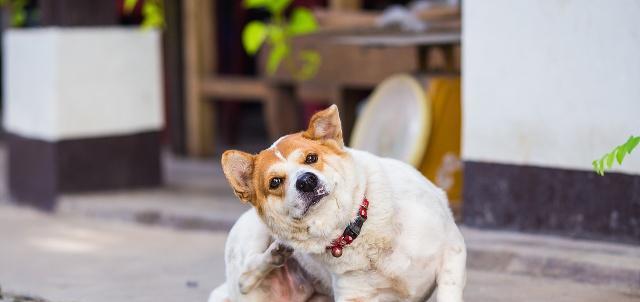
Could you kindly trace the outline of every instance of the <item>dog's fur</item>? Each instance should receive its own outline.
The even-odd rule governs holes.
[[[439,302],[461,302],[465,280],[466,249],[463,238],[453,219],[445,193],[436,187],[413,168],[397,160],[378,157],[366,152],[351,149],[344,146],[338,110],[335,105],[314,115],[306,131],[286,136],[277,141],[269,148],[255,155],[229,150],[222,155],[223,170],[236,195],[243,201],[251,203],[254,208],[240,218],[230,233],[226,249],[227,283],[212,293],[211,301],[284,301],[331,300],[330,294],[337,301],[426,301],[437,285],[437,298]],[[326,248],[354,218],[365,195],[370,202],[367,219],[358,238],[344,248],[342,257],[334,258]],[[304,173],[311,173],[317,177],[317,187],[311,192],[304,192],[295,184]],[[281,185],[273,187],[272,178],[281,178]],[[317,155],[317,162],[309,162],[309,154]],[[287,257],[290,252],[288,245],[295,250],[292,257]]]

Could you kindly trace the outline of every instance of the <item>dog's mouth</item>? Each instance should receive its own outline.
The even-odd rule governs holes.
[[[312,207],[319,203],[323,198],[329,195],[329,193],[324,186],[320,186],[313,192],[305,193],[305,196],[302,196],[303,200],[305,201],[304,208],[302,212],[302,216],[306,215]]]

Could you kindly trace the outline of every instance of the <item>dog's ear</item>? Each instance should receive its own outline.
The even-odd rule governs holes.
[[[313,115],[309,123],[308,129],[303,133],[303,137],[315,140],[334,140],[341,149],[344,145],[341,123],[337,106],[335,104],[324,110],[318,112]]]
[[[228,150],[223,153],[221,160],[223,171],[236,196],[244,202],[252,202],[255,196],[253,182],[252,180],[254,171],[254,162],[255,156],[247,153],[235,150]]]

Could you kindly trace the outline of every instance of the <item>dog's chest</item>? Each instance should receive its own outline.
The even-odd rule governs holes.
[[[345,300],[356,299],[364,299],[364,301],[422,301],[421,299],[430,295],[435,285],[437,261],[427,262],[418,261],[414,262],[394,253],[385,255],[376,260],[368,259],[366,263],[360,257],[346,258],[341,261],[334,261],[330,266],[334,271],[333,275],[334,293]]]
[[[409,297],[411,292],[410,285],[402,278],[380,266],[380,264],[390,261],[389,257],[392,255],[392,242],[391,238],[381,237],[376,238],[367,238],[366,243],[361,241],[359,245],[346,246],[342,256],[338,258],[334,257],[328,252],[317,256],[317,261],[322,263],[331,271],[334,285],[334,292],[339,296],[352,299],[371,297],[378,297],[382,294],[391,297],[401,297],[405,299]]]
[[[344,248],[342,257],[336,258],[327,252],[320,255],[318,261],[322,262],[331,271],[334,282],[334,290],[342,296],[355,299],[363,298],[367,301],[367,297],[387,297],[389,301],[418,301],[429,294],[434,288],[437,269],[440,259],[439,255],[441,238],[432,235],[426,229],[441,231],[432,225],[437,219],[428,211],[421,209],[420,217],[432,219],[430,223],[423,223],[421,219],[417,219],[400,211],[396,212],[400,217],[410,218],[411,222],[391,222],[383,223],[375,220],[367,222],[363,234],[354,241],[355,245],[349,245]],[[412,207],[415,211],[421,207]]]

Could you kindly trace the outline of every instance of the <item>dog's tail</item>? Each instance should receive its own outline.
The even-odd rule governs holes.
[[[229,295],[226,282],[224,283],[218,287],[211,292],[208,302],[230,302]]]

